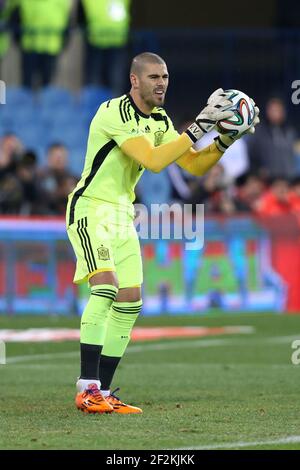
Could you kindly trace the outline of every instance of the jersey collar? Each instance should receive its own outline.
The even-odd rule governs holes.
[[[148,115],[142,112],[137,106],[134,101],[132,97],[128,92],[127,95],[126,95],[130,101],[131,104],[134,109],[137,113],[138,114],[142,117],[147,119],[151,117],[151,115]]]

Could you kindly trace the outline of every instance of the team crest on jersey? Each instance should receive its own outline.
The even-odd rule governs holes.
[[[98,256],[99,260],[105,261],[110,259],[109,250],[109,249],[101,245],[101,247],[97,249],[98,253]]]
[[[164,134],[164,131],[160,130],[154,133],[154,146],[159,146],[162,142]]]

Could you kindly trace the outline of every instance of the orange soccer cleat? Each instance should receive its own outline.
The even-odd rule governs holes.
[[[113,407],[113,411],[116,413],[125,414],[141,414],[143,410],[137,407],[126,404],[122,402],[121,401],[115,394],[119,389],[120,388],[117,388],[106,397],[106,401]]]
[[[110,413],[115,410],[113,410],[113,406],[110,405],[102,395],[96,383],[92,383],[88,385],[89,388],[80,393],[76,394],[75,402],[78,409],[86,413]]]

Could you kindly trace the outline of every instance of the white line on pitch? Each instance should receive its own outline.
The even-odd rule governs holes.
[[[272,445],[283,444],[296,443],[300,443],[300,435],[292,436],[284,437],[272,440],[266,440],[243,442],[244,441],[238,442],[231,442],[219,444],[209,444],[198,446],[182,447],[170,450],[203,450],[226,449],[235,449],[245,447],[251,447]]]
[[[275,343],[286,343],[300,337],[300,333],[299,335],[273,337],[265,338],[250,338],[245,341],[240,341],[242,340],[237,338],[217,339],[199,339],[195,340],[191,339],[187,341],[172,341],[156,344],[142,344],[129,346],[126,353],[135,353],[145,351],[156,351],[177,349],[184,348],[207,347],[230,346],[249,346],[253,344]],[[72,352],[67,352],[43,354],[16,356],[7,358],[7,364],[10,364],[35,360],[44,360],[56,358],[77,357],[80,353],[76,351],[70,351]]]
[[[230,344],[229,340],[219,340],[214,340],[180,341],[173,341],[169,343],[152,344],[148,344],[129,346],[126,353],[135,353],[145,351],[152,351],[185,348],[203,347],[220,346]],[[79,355],[79,352],[73,351],[74,352],[56,353],[44,354],[30,355],[18,356],[7,358],[7,363],[15,363],[33,360],[44,360],[56,358],[75,357]]]
[[[52,353],[46,354],[36,354],[19,356],[15,356],[6,358],[6,360],[7,364],[23,362],[33,360],[47,360],[47,359],[73,357],[79,355],[79,352],[75,351],[71,351],[73,352]]]

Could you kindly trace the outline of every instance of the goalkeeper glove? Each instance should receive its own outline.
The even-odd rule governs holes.
[[[228,97],[230,93],[226,94],[222,88],[219,88],[208,98],[207,105],[200,113],[196,118],[194,123],[189,126],[186,131],[185,131],[194,144],[198,140],[205,134],[213,129],[218,121],[224,119],[230,118],[234,115],[234,111],[227,109],[232,105],[232,101]]]
[[[251,101],[254,107],[254,118],[252,124],[249,129],[245,132],[241,134],[238,134],[234,137],[227,135],[219,134],[214,140],[219,151],[223,153],[228,149],[228,147],[245,134],[254,134],[255,130],[255,126],[260,122],[259,115],[260,110],[259,109],[255,104],[255,103],[251,98]]]

